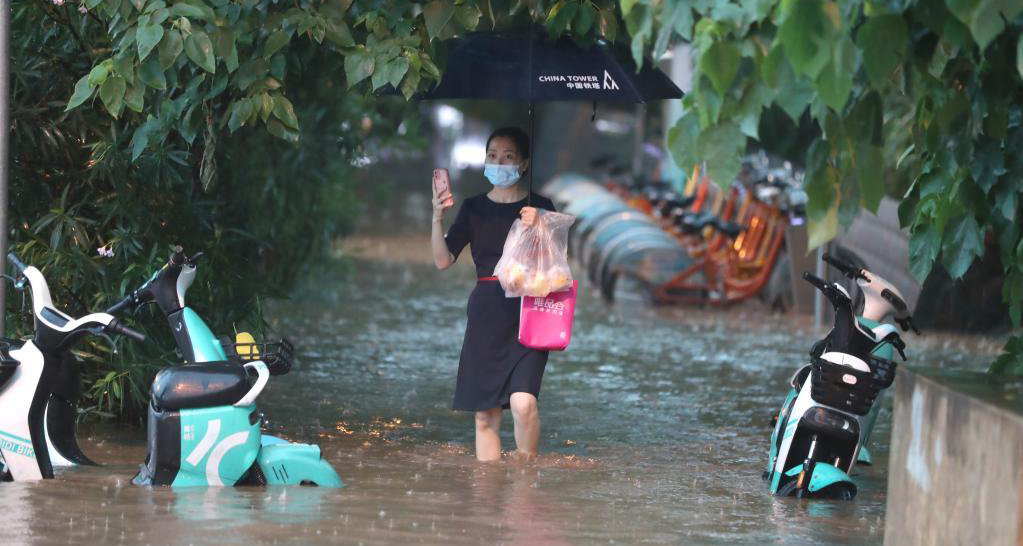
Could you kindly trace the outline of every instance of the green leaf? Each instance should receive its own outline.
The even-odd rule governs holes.
[[[127,54],[114,59],[114,72],[118,75],[125,79],[128,85],[133,85],[135,77],[134,64],[134,56],[130,54]]]
[[[880,94],[875,91],[870,91],[860,97],[843,122],[845,130],[853,140],[866,140],[876,146],[881,146],[883,138],[883,104]]]
[[[344,65],[348,87],[350,88],[368,77],[373,73],[375,66],[375,61],[374,57],[363,50],[360,50],[353,53],[349,53],[345,58]]]
[[[735,114],[735,118],[739,123],[740,130],[747,136],[755,139],[759,138],[759,122],[763,108],[774,100],[774,93],[765,85],[758,81],[744,95]]]
[[[123,100],[126,90],[126,83],[124,79],[119,76],[114,76],[106,79],[100,88],[99,95],[106,109],[110,115],[116,119],[118,118],[124,105]]]
[[[468,4],[463,4],[456,7],[455,14],[455,19],[466,29],[471,31],[476,29],[482,14],[481,10],[476,6]]]
[[[600,35],[603,37],[610,43],[614,43],[616,39],[618,31],[618,20],[613,8],[599,9],[598,16]]]
[[[103,84],[112,70],[113,68],[113,60],[108,59],[92,68],[88,76],[88,82],[90,86],[97,87]]]
[[[455,7],[450,1],[444,0],[435,0],[430,2],[423,7],[423,15],[429,36],[432,39],[440,38],[443,31],[455,14]]]
[[[806,180],[804,188],[807,194],[808,200],[806,207],[808,218],[812,220],[822,220],[830,209],[837,204],[835,189],[838,183],[835,172],[828,162],[831,151],[830,143],[818,137],[811,145],[807,155],[805,176]]]
[[[234,75],[235,83],[240,90],[244,91],[255,82],[265,78],[269,70],[269,65],[264,59],[256,58],[248,61],[240,66],[238,70]]]
[[[158,90],[163,90],[167,88],[167,81],[163,70],[159,61],[151,58],[141,65],[138,72],[139,79],[148,86]]]
[[[253,112],[253,105],[251,100],[247,98],[242,98],[235,101],[230,108],[230,114],[228,122],[228,128],[233,133],[244,124],[246,120],[250,117]]]
[[[291,40],[290,34],[282,30],[278,30],[270,35],[264,46],[262,56],[267,59],[271,57]]]
[[[151,13],[150,24],[155,25],[161,25],[169,18],[170,14],[168,9],[164,8],[158,8]]]
[[[229,73],[234,73],[239,67],[239,62],[238,55],[237,44],[233,44],[228,55],[225,60],[225,65]]]
[[[841,20],[838,6],[830,0],[784,0],[781,5],[781,21],[778,31],[778,37],[790,62],[797,73],[808,75],[810,79],[815,80],[830,58],[834,43],[841,28]]]
[[[683,172],[687,172],[695,165],[702,161],[697,148],[701,132],[698,115],[689,109],[668,132],[667,144],[675,162]]]
[[[852,89],[855,71],[855,47],[848,36],[844,36],[838,43],[833,59],[822,71],[816,82],[818,92],[823,102],[829,107],[838,112],[842,111]]]
[[[421,75],[418,69],[410,69],[407,73],[401,84],[401,94],[408,100],[410,100],[417,90],[421,79]]]
[[[299,139],[299,133],[295,131],[292,131],[285,127],[282,123],[275,119],[271,119],[267,124],[267,129],[272,135],[292,143],[297,143]]]
[[[298,130],[298,120],[293,105],[287,98],[282,95],[277,94],[273,96],[273,115],[283,123],[287,127],[293,130]]]
[[[185,53],[191,61],[209,73],[215,73],[215,61],[212,43],[208,35],[204,31],[196,30],[185,39],[184,46]]]
[[[723,123],[710,128],[701,133],[699,139],[699,152],[706,162],[708,173],[711,179],[724,188],[728,188],[741,170],[741,161],[746,149],[746,137],[742,133],[737,125],[730,123]]]
[[[626,20],[627,26],[631,24],[630,33],[632,37],[631,42],[631,51],[633,60],[637,67],[641,67],[644,62],[644,53],[647,43],[651,37],[652,31],[653,19],[651,15],[652,11],[648,6],[642,5],[635,9]],[[574,3],[570,7],[575,7]]]
[[[139,27],[136,32],[136,44],[140,62],[145,60],[153,49],[159,44],[164,34],[164,29],[158,25],[148,25],[143,27]]]
[[[804,79],[799,77],[785,81],[777,91],[775,100],[779,107],[797,124],[802,114],[810,104],[812,99],[816,92],[812,84]]]
[[[1023,4],[1018,0],[979,0],[976,10],[972,14],[972,19],[969,23],[971,33],[982,51],[1005,29],[1006,21],[1013,21],[1023,10]]]
[[[137,113],[142,111],[144,104],[144,96],[145,86],[140,82],[127,90],[124,96],[125,105],[131,110]]]
[[[1017,47],[1016,52],[1016,66],[1018,74],[1023,78],[1023,34],[1021,34],[1018,39]]]
[[[178,125],[178,131],[188,144],[192,144],[203,122],[202,108],[200,103],[196,102],[189,109]]]
[[[843,72],[836,68],[833,64],[829,64],[822,71],[816,82],[816,87],[818,94],[825,105],[838,112],[842,111],[853,85],[853,73],[849,72]]]
[[[1016,216],[1019,200],[1019,190],[1016,183],[1007,177],[1000,182],[996,191],[996,210],[999,211],[1006,220],[1012,221],[1016,220]]]
[[[883,174],[883,160],[881,148],[874,146],[867,142],[859,141],[856,145],[856,154],[855,159],[856,171],[859,187],[860,201],[863,207],[875,214],[885,193],[885,188]]]
[[[820,218],[816,219],[812,218],[808,218],[807,224],[808,236],[808,252],[817,248],[825,244],[835,238],[838,233],[838,204],[836,201]]]
[[[586,36],[589,32],[597,18],[597,9],[591,4],[584,4],[579,10],[577,15],[573,23],[574,32],[577,36],[582,37]]]
[[[908,31],[905,21],[901,15],[883,15],[878,17],[870,18],[858,29],[856,36],[856,43],[863,52],[863,62],[868,76],[875,87],[880,87],[887,81],[890,75],[905,57],[908,46]]]
[[[235,44],[235,34],[230,29],[223,27],[216,27],[210,36],[213,46],[213,51],[215,56],[222,59],[227,58],[231,53],[231,51]]]
[[[716,42],[701,56],[699,68],[710,80],[719,94],[724,94],[731,85],[737,75],[740,61],[740,51],[734,44],[727,42]]]
[[[259,103],[260,117],[265,123],[273,111],[274,102],[272,97],[267,93],[263,93],[259,95]]]
[[[620,0],[619,4],[621,9],[622,15],[623,17],[627,17],[635,5],[641,1],[639,0]]]
[[[177,17],[181,16],[201,19],[212,22],[216,19],[216,14],[210,7],[201,0],[184,0],[176,3],[169,9],[172,16]]]
[[[69,111],[79,106],[91,97],[93,92],[93,87],[89,85],[89,76],[87,75],[79,79],[76,84],[72,96],[69,98],[68,103],[64,111]]]
[[[326,28],[326,38],[336,45],[343,47],[350,47],[356,45],[348,27],[343,21],[329,21]]]
[[[168,69],[174,64],[184,47],[180,31],[174,29],[166,31],[159,45],[159,61],[162,69]]]
[[[945,233],[942,246],[943,264],[950,276],[954,279],[960,279],[973,262],[974,258],[982,256],[984,251],[983,238],[980,228],[972,214],[965,214],[957,219]]]

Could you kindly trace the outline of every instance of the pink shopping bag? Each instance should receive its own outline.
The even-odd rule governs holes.
[[[570,342],[578,281],[574,281],[569,289],[558,292],[553,292],[544,297],[522,296],[521,301],[518,341],[524,346],[540,350],[565,350]]]

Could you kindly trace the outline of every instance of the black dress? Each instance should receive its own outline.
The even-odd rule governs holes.
[[[466,329],[460,359],[453,405],[456,410],[476,411],[510,407],[510,395],[515,392],[526,392],[538,397],[548,352],[525,348],[518,341],[520,298],[508,298],[498,281],[478,281],[468,300]],[[464,200],[445,238],[449,250],[456,259],[465,246],[469,244],[478,277],[491,277],[503,251],[504,244],[512,224],[519,217],[520,209],[528,204],[526,198],[514,203],[496,203],[484,194]],[[550,200],[534,193],[531,197],[531,206],[554,211],[554,205]]]

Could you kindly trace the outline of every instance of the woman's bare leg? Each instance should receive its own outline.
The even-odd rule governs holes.
[[[482,461],[490,461],[499,460],[501,456],[501,444],[499,432],[502,414],[502,408],[499,407],[488,410],[480,411],[475,412],[476,438],[476,452],[477,460]]]
[[[518,452],[528,458],[536,457],[537,453],[540,425],[537,400],[535,396],[529,393],[521,392],[511,393],[510,402],[512,415],[514,420],[515,438]]]

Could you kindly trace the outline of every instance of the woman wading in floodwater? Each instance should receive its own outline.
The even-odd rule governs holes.
[[[476,440],[476,456],[479,461],[495,461],[502,455],[499,431],[503,408],[510,408],[514,420],[517,451],[526,459],[536,457],[540,425],[537,400],[548,353],[524,347],[518,341],[520,298],[508,298],[494,275],[494,268],[501,257],[505,241],[514,220],[520,217],[525,224],[531,225],[536,221],[537,209],[527,204],[553,211],[554,207],[550,200],[529,192],[528,186],[519,181],[529,166],[529,137],[520,129],[512,126],[496,130],[487,141],[485,175],[494,186],[489,192],[465,199],[445,237],[441,221],[447,206],[435,187],[433,196],[432,251],[436,266],[442,271],[454,263],[466,244],[470,245],[478,281],[468,300],[466,330],[460,357],[453,409],[475,412]]]

